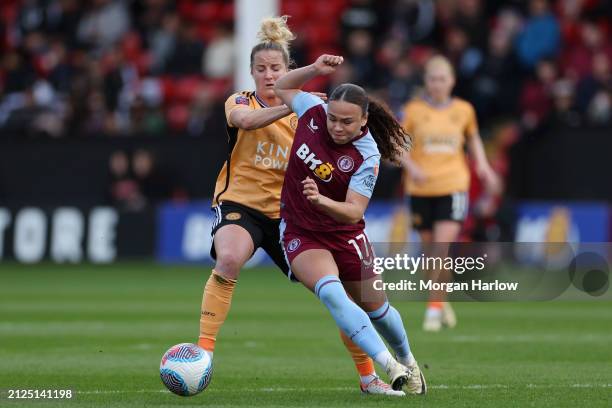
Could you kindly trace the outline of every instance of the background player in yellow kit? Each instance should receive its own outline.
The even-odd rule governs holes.
[[[212,230],[213,242],[210,255],[217,261],[204,290],[201,311],[199,345],[213,355],[217,335],[229,312],[233,291],[242,267],[259,247],[263,248],[286,275],[289,271],[280,242],[279,228],[280,218],[280,195],[298,118],[276,95],[273,89],[277,79],[287,72],[290,64],[289,43],[294,37],[286,24],[286,17],[265,19],[262,23],[259,35],[260,43],[253,48],[251,54],[251,71],[257,90],[235,93],[228,98],[225,105],[230,152],[227,160],[219,174],[215,189],[213,208],[216,213],[216,219]],[[361,390],[366,393],[394,395],[394,391],[377,376],[371,359],[341,333],[343,341],[351,354],[361,378]]]
[[[424,243],[450,243],[457,239],[468,208],[469,172],[464,151],[466,144],[471,157],[475,162],[476,173],[490,192],[499,189],[499,180],[487,161],[479,133],[475,111],[470,103],[450,95],[455,84],[455,76],[450,62],[442,56],[435,56],[428,61],[425,67],[425,94],[409,102],[404,106],[402,126],[413,136],[413,149],[403,158],[403,166],[406,172],[405,193],[409,196],[413,223]],[[443,325],[453,328],[456,324],[455,314],[446,300],[446,292],[431,292],[423,326],[425,331],[439,331]],[[448,282],[451,278],[451,271],[436,271],[430,278]],[[436,255],[446,256],[447,245],[437,244],[432,247]]]

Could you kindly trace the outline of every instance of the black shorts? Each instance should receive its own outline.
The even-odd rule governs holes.
[[[279,229],[280,219],[271,219],[258,211],[242,205],[232,202],[225,201],[219,205],[212,208],[216,215],[211,234],[213,238],[213,244],[210,251],[211,257],[216,260],[216,253],[214,243],[214,236],[218,229],[226,225],[238,225],[244,228],[250,235],[254,244],[254,251],[261,247],[266,252],[285,275],[290,276],[289,272],[290,268],[285,257],[282,245],[280,241],[280,233]]]
[[[411,216],[413,227],[417,230],[432,230],[435,222],[440,221],[455,221],[461,223],[466,219],[468,207],[468,197],[466,192],[457,192],[449,195],[428,197],[418,196],[413,196],[409,197]]]

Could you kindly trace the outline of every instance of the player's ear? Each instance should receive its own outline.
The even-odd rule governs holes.
[[[361,122],[361,127],[362,127],[366,126],[368,118],[368,112],[366,112],[366,113],[362,115]]]

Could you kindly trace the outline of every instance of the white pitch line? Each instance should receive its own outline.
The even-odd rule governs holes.
[[[493,389],[509,389],[514,387],[507,384],[484,384],[454,385],[439,384],[427,386],[431,389],[442,390],[455,390],[459,389],[470,390]],[[612,384],[566,384],[556,385],[534,384],[527,384],[524,388],[532,389],[569,388],[612,388]],[[139,390],[98,390],[76,391],[77,394],[82,395],[112,394],[147,393],[171,393],[163,389],[148,390],[144,388]],[[241,391],[250,392],[288,392],[311,391],[315,388],[297,387],[265,387],[263,388],[257,388],[241,389]],[[356,390],[358,387],[324,387],[326,388],[317,387],[316,389],[322,391],[347,391]],[[226,392],[226,390],[218,389],[218,391]],[[217,391],[214,387],[211,391]]]

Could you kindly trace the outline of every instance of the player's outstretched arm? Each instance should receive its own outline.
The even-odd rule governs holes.
[[[260,109],[251,109],[247,107],[236,109],[231,113],[229,119],[232,126],[242,129],[251,130],[262,128],[292,113],[291,109],[286,105],[280,105],[282,106],[271,107]]]
[[[300,92],[303,85],[314,77],[321,75],[328,75],[334,72],[337,66],[343,62],[343,57],[331,55],[323,54],[312,64],[305,67],[299,68],[289,72],[277,80],[275,87],[275,91],[277,95],[287,106],[291,107],[294,97]]]
[[[315,181],[309,177],[302,181],[303,187],[303,193],[309,201],[318,208],[337,221],[346,224],[357,224],[363,217],[370,199],[354,191],[349,188],[344,202],[335,201],[319,193],[318,188]]]

